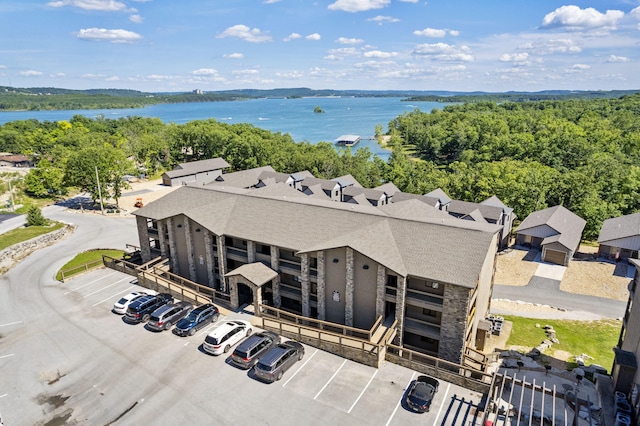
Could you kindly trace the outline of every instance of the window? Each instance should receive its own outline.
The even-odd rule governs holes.
[[[425,308],[423,308],[423,315],[431,317],[436,317],[437,315],[437,311],[432,310]]]
[[[387,277],[387,286],[397,288],[397,276],[389,275]]]

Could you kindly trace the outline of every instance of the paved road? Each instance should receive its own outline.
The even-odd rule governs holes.
[[[0,217],[0,235],[13,229],[15,229],[25,224],[26,215],[21,215],[7,214],[9,215],[2,214]]]
[[[560,281],[538,277],[534,277],[527,286],[516,286],[494,285],[492,299],[503,299],[515,301],[520,301],[545,305],[570,311],[580,311],[594,314],[608,318],[623,318],[627,302],[591,296],[582,295],[565,292],[560,290]]]

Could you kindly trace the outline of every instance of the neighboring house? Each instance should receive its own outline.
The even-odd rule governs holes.
[[[629,286],[629,298],[623,321],[618,343],[614,350],[615,355],[612,372],[614,391],[623,393],[631,403],[633,414],[636,419],[640,419],[640,372],[638,368],[640,354],[640,260],[634,259],[628,259],[635,268],[634,277]]]
[[[187,185],[188,184],[203,185],[211,182],[222,174],[222,170],[231,166],[222,158],[214,158],[205,160],[189,162],[180,164],[170,171],[163,173],[162,178],[163,184],[167,186]]]
[[[0,167],[31,167],[32,163],[30,159],[26,155],[9,154],[0,155]]]
[[[159,257],[168,258],[171,271],[192,281],[226,292],[235,308],[246,302],[265,303],[303,316],[368,330],[379,317],[397,320],[396,342],[402,346],[458,363],[462,360],[466,349],[480,347],[483,334],[477,325],[488,315],[493,282],[493,271],[501,227],[493,224],[459,220],[416,199],[374,207],[367,203],[362,205],[332,201],[332,194],[325,194],[324,180],[303,179],[302,192],[287,184],[284,176],[279,176],[278,181],[259,187],[232,187],[218,182],[204,186],[185,186],[135,211],[143,261]],[[245,273],[246,265],[252,265],[251,273]],[[316,195],[304,195],[310,191]]]
[[[608,219],[604,221],[598,238],[599,248],[598,254],[603,257],[617,260],[619,259],[638,258],[640,247],[640,213],[627,215]]]
[[[566,266],[579,247],[582,234],[586,221],[562,206],[556,206],[533,212],[516,228],[516,244],[542,250],[541,260],[547,262]]]
[[[516,216],[512,208],[507,207],[498,197],[494,196],[480,203],[476,203],[456,200],[449,200],[445,203],[447,212],[455,217],[466,220],[470,220],[478,222],[484,221],[488,223],[497,224],[502,227],[501,232],[499,249],[503,250],[508,247],[514,220]]]
[[[433,205],[439,209],[444,211],[448,210],[449,204],[452,200],[442,189],[438,188],[424,195],[424,196],[435,201]]]

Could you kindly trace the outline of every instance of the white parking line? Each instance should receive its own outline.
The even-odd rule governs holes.
[[[8,396],[8,394],[6,393],[1,395],[0,394],[0,398],[2,398]]]
[[[129,277],[125,277],[125,278],[115,282],[112,284],[95,291],[86,295],[81,298],[83,299],[92,296],[92,295],[103,291],[121,282],[129,279]]]
[[[126,292],[131,289],[135,287],[136,286],[131,286],[126,289],[118,292],[92,305],[94,307],[100,304],[112,299],[114,297],[122,293]]]
[[[322,388],[315,396],[313,399],[315,400],[323,391],[330,383],[336,376],[346,363],[347,359],[345,359],[341,365],[327,382]]]
[[[16,354],[10,354],[6,355],[0,356],[0,359],[11,357],[15,355]]]
[[[443,408],[444,404],[442,404],[441,403],[440,408],[434,421],[434,426],[437,426],[438,424],[438,418],[439,418]],[[446,398],[450,388],[451,384],[449,383],[446,390],[445,394],[443,398],[443,402],[446,401]]]
[[[8,326],[22,323],[22,321],[17,321],[13,322],[4,324],[0,324],[0,327]]]
[[[306,366],[306,365],[313,357],[319,350],[320,349],[316,349],[314,353],[310,355],[307,359],[289,379],[283,383],[282,387],[285,387],[298,373],[302,368]]]
[[[404,396],[404,392],[388,420],[385,426],[388,426],[391,422],[395,414],[400,406],[402,402],[402,397]],[[411,383],[413,381],[416,374],[414,371],[409,382],[405,388],[406,390]]]
[[[373,374],[367,384],[361,392],[350,408],[347,412],[347,414],[349,414],[358,402],[365,392],[375,377],[378,371],[378,369],[375,369]]]
[[[105,276],[94,280],[81,286],[74,289],[68,291],[63,294],[66,295],[72,292],[82,288],[99,281],[112,275],[116,274],[118,272],[113,272]]]

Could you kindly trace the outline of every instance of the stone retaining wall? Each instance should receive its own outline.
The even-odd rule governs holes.
[[[8,247],[0,252],[0,274],[3,274],[17,263],[35,251],[53,244],[69,235],[75,230],[75,226],[71,225],[66,225],[62,228],[57,230]]]

